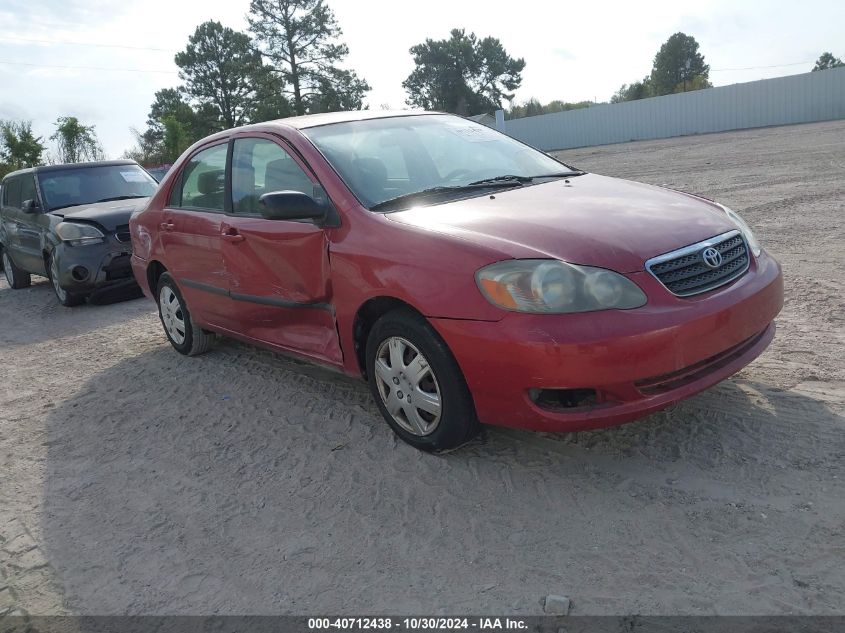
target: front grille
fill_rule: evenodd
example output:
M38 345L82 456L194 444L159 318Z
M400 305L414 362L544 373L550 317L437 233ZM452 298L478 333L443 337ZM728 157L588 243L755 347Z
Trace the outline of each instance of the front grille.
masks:
M129 243L131 240L129 225L124 225L118 226L115 233L115 237L119 242L124 243Z
M735 280L748 270L750 262L747 246L739 230L727 233L651 259L646 262L646 268L653 275L674 295L684 297L702 293L716 288ZM705 262L704 252L710 249L717 251L721 260L715 267Z

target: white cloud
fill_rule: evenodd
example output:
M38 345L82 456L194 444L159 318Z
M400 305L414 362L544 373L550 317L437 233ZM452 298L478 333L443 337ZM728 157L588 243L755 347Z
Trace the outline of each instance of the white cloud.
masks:
M405 96L401 84L413 68L408 48L429 38L446 38L451 28L464 28L480 36L497 36L511 55L526 58L523 86L516 99L606 100L620 85L646 76L658 46L679 29L696 37L712 70L711 80L718 85L807 71L824 49L843 57L841 27L845 20L845 4L831 0L806 0L796 12L794 2L778 0L769 3L702 0L694 4L671 1L567 3L527 0L514 4L483 1L428 0L424 3L407 3L394 0L327 0L337 15L351 52L348 63L374 87L367 100L372 106L403 107ZM129 126L143 128L155 90L179 84L172 55L182 48L198 23L214 18L233 28L244 29L248 0L219 1L197 0L149 0L143 4L111 0L6 0L0 10L0 61L41 65L133 69L167 72L136 72L57 68L0 63L0 117L32 119L39 134L50 136L56 116L74 115L96 128L109 156L116 157L133 144ZM719 70L808 61L806 65L724 72ZM22 40L49 40L51 44Z

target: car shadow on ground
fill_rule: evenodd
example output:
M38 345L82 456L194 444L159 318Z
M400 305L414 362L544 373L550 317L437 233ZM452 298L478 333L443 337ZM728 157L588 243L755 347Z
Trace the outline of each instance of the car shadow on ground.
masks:
M816 505L836 499L829 478L843 475L843 419L820 401L738 377L671 410L616 429L556 436L491 428L464 449L440 456L420 453L398 441L381 419L364 384L240 344L226 341L205 357L185 358L162 346L103 371L48 415L42 529L47 553L73 610L98 614L357 613L363 603L377 613L486 612L537 613L545 593L571 592L582 612L772 612L807 609L805 590L788 579L775 583L765 562L772 556L800 572L802 558L817 557L834 545L838 511L817 517L796 490L816 489ZM759 573L764 595L735 590ZM635 604L622 596L633 586L642 588ZM835 610L835 593L813 608ZM835 576L816 576L812 582L835 584Z
M84 304L70 309L59 304L49 280L33 275L31 288L12 290L3 278L0 285L0 344L8 346L27 345L44 341L54 341L68 337L73 337L99 330L155 310L154 303L146 301L133 301L141 297L140 290L136 288L128 288L104 294ZM45 323L45 317L50 319Z

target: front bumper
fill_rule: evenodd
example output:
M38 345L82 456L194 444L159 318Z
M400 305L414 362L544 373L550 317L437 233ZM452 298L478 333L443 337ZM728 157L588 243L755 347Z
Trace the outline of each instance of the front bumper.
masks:
M53 253L59 269L59 282L62 288L73 294L86 294L113 286L121 286L135 284L131 266L131 244L120 242L113 235L108 237L105 242L96 245L72 246L62 242L55 246Z
M507 313L500 322L430 319L456 357L473 396L478 416L483 423L548 431L575 431L615 425L637 419L692 395L729 377L761 354L774 337L774 319L782 307L783 291L780 266L764 252L741 278L715 291L684 299L672 295L647 272L629 275L646 293L650 300L643 308L565 315L538 315ZM531 390L596 389L598 402L589 406L547 408L539 405L529 396Z

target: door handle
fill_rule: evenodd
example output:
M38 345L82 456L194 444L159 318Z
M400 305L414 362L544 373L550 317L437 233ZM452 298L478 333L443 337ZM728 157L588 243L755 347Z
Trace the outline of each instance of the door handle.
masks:
M242 242L245 240L244 236L240 234L233 228L229 228L221 233L222 240L232 243L237 243Z
M171 231L175 228L175 224L173 222L167 221L168 222L163 222L159 225L162 230Z

